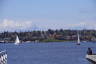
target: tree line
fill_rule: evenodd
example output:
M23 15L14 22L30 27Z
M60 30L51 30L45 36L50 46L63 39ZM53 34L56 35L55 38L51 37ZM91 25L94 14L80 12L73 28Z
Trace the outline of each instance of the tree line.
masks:
M43 41L48 39L51 40L49 39L53 40L52 39L56 40L65 41L73 41L77 40L77 34L78 32L80 36L80 40L85 41L96 41L96 30L63 30L65 29L55 30L49 29L46 31L38 31L40 30L36 31L33 31L19 32L14 31L16 32L9 32L7 31L0 33L0 41L13 42L15 41L16 37L17 34L18 36L20 40L20 41L24 42L25 41L34 41L38 40L39 41Z

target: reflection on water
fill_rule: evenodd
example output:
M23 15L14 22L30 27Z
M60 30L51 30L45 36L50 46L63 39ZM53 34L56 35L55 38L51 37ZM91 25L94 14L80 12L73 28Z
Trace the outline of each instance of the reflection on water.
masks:
M89 63L85 58L86 52L88 47L91 47L93 50L95 54L96 50L96 43L90 43L92 42L85 43L81 43L81 45L76 45L76 43L67 42L63 43L60 42L56 43L30 43L20 44L19 46L12 44L0 44L0 50L6 49L8 54L8 64L22 64L20 63L25 64L89 64Z

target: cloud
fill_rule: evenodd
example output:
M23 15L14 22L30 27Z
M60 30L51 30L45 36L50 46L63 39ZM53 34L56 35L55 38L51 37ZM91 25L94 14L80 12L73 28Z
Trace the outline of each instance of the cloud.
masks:
M81 20L77 20L77 23L76 21L72 21L68 22L70 21L65 21L61 19L62 20L55 20L57 19L54 20L50 19L52 20L46 19L37 19L39 20L36 19L32 20L33 24L36 24L38 28L39 25L40 29L46 30L50 28L51 29L62 29L60 28L65 29L96 29L96 23L95 19L90 19L79 21Z
M89 21L91 22L87 21L84 21L86 22L81 22L73 24L72 24L69 26L73 28L71 29L96 29L96 22L94 21Z
M41 30L54 29L62 29L60 28L65 29L96 29L96 22L94 21L89 22L91 21L85 21L74 23L70 22L72 23L68 23L62 22L63 23L59 22L55 21L57 22L53 21L55 22L47 22L50 20L45 21L47 20L41 20L37 19L39 20L24 21L17 21L6 19L2 20L4 21L0 21L0 32L3 31L20 31L33 30Z
M4 20L0 22L0 31L20 31L18 30L22 31L20 30L26 30L32 27L32 21L17 21L5 19Z

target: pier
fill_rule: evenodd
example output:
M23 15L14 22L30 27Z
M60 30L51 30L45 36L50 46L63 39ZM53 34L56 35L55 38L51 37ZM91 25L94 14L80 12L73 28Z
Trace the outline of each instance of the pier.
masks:
M86 59L91 62L91 63L96 64L96 55L94 54L92 55L86 55Z

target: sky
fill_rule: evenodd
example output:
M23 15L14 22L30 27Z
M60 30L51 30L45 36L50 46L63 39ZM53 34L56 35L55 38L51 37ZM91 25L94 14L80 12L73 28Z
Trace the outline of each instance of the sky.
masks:
M60 28L65 29L96 29L96 0L0 0L0 31L18 31L35 30L46 30L50 28L51 29L62 29Z

